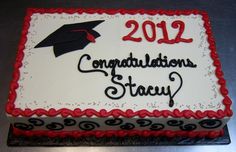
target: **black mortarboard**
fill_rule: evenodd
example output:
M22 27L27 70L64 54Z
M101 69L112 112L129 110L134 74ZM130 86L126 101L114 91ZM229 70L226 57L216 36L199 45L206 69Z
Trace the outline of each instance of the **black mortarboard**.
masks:
M51 46L53 46L54 53L56 57L71 51L78 50L82 49L91 42L94 43L96 38L100 36L100 34L92 29L105 20L97 20L95 21L85 22L73 24L66 24L62 26L58 29L52 33L39 43L35 46L35 48Z

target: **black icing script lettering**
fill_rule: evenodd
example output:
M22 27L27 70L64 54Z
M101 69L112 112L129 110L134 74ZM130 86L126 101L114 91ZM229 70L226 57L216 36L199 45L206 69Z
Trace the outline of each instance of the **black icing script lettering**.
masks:
M160 52L156 58L150 58L149 54L145 54L144 59L139 59L133 56L132 52L130 52L128 57L123 59L116 59L118 58L106 60L107 59L100 59L91 61L92 63L92 69L88 70L84 69L81 68L82 61L87 61L91 60L91 56L87 54L82 55L79 61L78 66L78 70L83 73L96 72L100 72L104 74L106 76L108 76L108 72L105 71L105 69L110 69L110 73L112 76L117 74L116 73L116 69L119 68L184 68L182 67L189 68L195 68L198 66L189 59L170 59L166 56L165 55L163 56Z
M80 71L82 73L99 72L101 72L106 76L108 76L108 73L106 71L98 69L86 70L81 69L81 64L83 59L86 58L87 60L91 60L91 56L87 54L83 54L85 55L82 55L79 61L78 66L78 71Z
M116 68L184 68L182 67L189 68L195 68L198 66L189 59L170 59L169 60L167 56L163 56L160 52L156 58L151 59L148 53L145 55L144 59L139 59L134 57L131 52L127 58L121 60L117 59L113 59L107 60L105 59L91 60L91 56L89 54L85 54L80 57L78 64L78 70L82 73L92 73L96 72L99 73L103 73L106 78L109 74L104 70L110 69L110 73L112 85L107 87L104 91L105 95L109 98L115 100L121 99L128 91L131 97L142 96L169 96L169 107L173 107L174 103L174 98L181 88L183 84L183 80L180 74L175 71L168 74L170 82L179 82L178 88L174 89L169 85L165 86L161 86L155 85L157 86L150 85L148 86L138 85L132 80L132 76L128 76L128 82L124 83L123 77L121 74L117 74ZM87 63L83 66L84 62L90 62L91 67L87 69ZM177 78L180 81L176 81Z
M170 85L164 86L154 86L148 85L150 86L146 87L142 85L137 86L137 84L132 81L132 77L130 76L128 76L128 82L124 84L120 82L117 82L123 79L123 76L119 75L116 75L112 76L111 81L114 85L112 86L107 87L105 90L105 94L107 97L116 100L114 99L119 99L123 97L125 95L127 87L129 90L129 92L132 97L141 96L169 96L169 107L173 107L174 103L174 98L181 88L183 83L183 80L180 74L174 71L169 74L169 80L171 81L175 81L175 77L173 76L177 76L179 79L179 85L177 89L172 93L172 89L171 89ZM119 88L119 89L117 88L118 86Z
M120 95L118 95L119 91L118 90L115 86L110 86L105 89L105 95L110 98L113 99L118 99L122 98L125 94L126 90L123 84L117 81L118 80L122 80L123 78L123 76L119 75L113 75L111 79L111 82L117 86L119 86L121 88Z
M179 78L180 82L179 86L176 91L172 94L169 94L170 99L169 102L169 107L173 107L174 103L174 100L173 99L177 93L178 93L181 88L183 84L183 80L180 74L174 71L175 72L171 72L169 75L169 80L171 81L175 81L175 77L172 76L175 75Z

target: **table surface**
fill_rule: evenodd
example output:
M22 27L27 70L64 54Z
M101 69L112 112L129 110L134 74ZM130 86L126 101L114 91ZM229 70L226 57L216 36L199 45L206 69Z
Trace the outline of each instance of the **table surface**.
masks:
M198 9L207 11L210 17L213 33L216 41L217 49L222 64L222 68L224 72L224 76L227 81L227 85L231 99L235 102L236 94L236 36L236 2L233 0L215 1L217 0L180 0L182 1L174 0L165 0L161 1L153 0L121 0L117 1L107 0L95 0L77 1L73 0L69 1L43 1L45 0L35 1L26 0L16 1L7 0L1 1L0 8L0 15L1 19L0 24L0 75L1 73L0 82L0 118L1 122L0 129L0 151L5 152L5 151L12 152L29 152L27 151L41 152L45 151L49 152L53 151L62 152L84 151L88 152L93 151L113 152L118 151L146 151L150 152L154 151L189 152L205 151L210 152L216 151L223 152L225 151L232 152L236 150L236 132L235 128L236 120L234 116L228 124L231 139L232 143L228 145L206 146L166 146L122 147L123 146L115 147L8 147L6 144L9 125L4 108L8 97L9 85L11 80L16 54L18 43L20 38L23 20L27 7L48 8L54 8L58 7L69 8L112 8L141 9L170 9L174 10L179 9ZM236 104L233 104L233 109L236 109Z

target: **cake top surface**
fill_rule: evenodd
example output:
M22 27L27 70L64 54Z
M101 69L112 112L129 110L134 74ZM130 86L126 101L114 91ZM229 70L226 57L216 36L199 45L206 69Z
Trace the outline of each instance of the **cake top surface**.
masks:
M167 12L150 14L128 13L123 14L119 12L111 13L85 12L60 13L57 11L52 12L45 10L31 10L26 18L27 26L24 30L26 39L22 51L24 55L21 60L22 66L18 68L19 79L15 82L19 85L14 91L16 96L14 102L14 107L23 110L20 112L39 110L56 112L62 109L72 111L76 109L83 111L87 109L98 112L104 110L107 112L115 110L126 112L130 110L134 113L138 111L152 112L156 110L163 111L179 113L186 111L196 115L198 111L200 118L206 111L213 112L213 116L227 116L231 115L227 105L223 101L230 103L225 86L225 82L222 76L218 58L215 50L214 41L211 35L208 18L205 13L183 11L175 12L170 11L171 15ZM218 80L222 81L221 85Z

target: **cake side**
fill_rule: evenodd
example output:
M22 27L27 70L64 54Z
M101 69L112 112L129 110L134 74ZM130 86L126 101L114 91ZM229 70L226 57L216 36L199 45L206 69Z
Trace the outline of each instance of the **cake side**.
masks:
M76 118L77 117L90 117L92 116L98 119L101 117L115 117L128 118L132 121L137 121L135 117L152 119L156 119L156 121L165 121L165 125L167 124L167 120L173 118L179 118L174 122L178 123L180 118L181 125L179 125L183 127L186 123L182 123L181 118L185 120L182 122L188 122L189 119L192 122L198 124L194 129L201 130L198 127L201 122L205 120L212 119L211 122L207 122L208 126L210 124L217 126L216 128L221 129L226 123L228 119L232 114L232 112L230 108L231 102L228 96L228 92L225 86L225 82L218 57L216 52L214 38L213 40L212 34L210 28L209 20L206 13L199 11L156 11L134 10L135 11L127 10L93 10L75 9L71 10L57 9L53 10L37 9L30 9L26 17L25 22L22 39L20 44L15 67L14 77L11 85L11 89L6 109L7 113L12 117L17 117L21 116L26 117L33 117L37 118L48 116L53 117L57 116L61 117L59 121L63 122L65 117L71 116ZM112 75L111 82L113 77L113 84L120 84L116 81L119 79L119 75L116 73L122 73L124 78L127 77L129 82L125 83L125 85L118 85L120 86L129 86L129 88L127 87L127 91L132 88L131 78L129 77L130 71L120 68L115 70L115 72L111 70L107 71L101 68L99 69L99 60L103 60L104 58L112 60L118 60L124 61L124 59L135 58L140 61L147 62L148 59L152 59L153 63L155 59L165 57L163 58L167 58L167 56L171 60L175 59L175 63L179 59L182 59L190 67L186 68L190 71L186 72L180 68L176 68L177 70L176 72L175 68L168 68L171 70L165 72L166 68L158 69L160 74L160 72L166 73L166 75L162 75L161 80L160 78L159 83L164 80L164 82L171 81L175 81L178 83L172 86L176 89L174 95L169 93L169 97L163 96L165 94L164 92L160 93L160 98L155 98L155 100L159 101L166 101L162 105L158 102L146 102L146 104L139 104L141 103L145 103L144 100L153 101L153 98L147 98L149 97L143 98L141 97L133 99L132 97L128 97L128 95L124 95L122 100L126 102L118 103L116 98L114 102L109 102L115 99L111 99L112 94L107 93L105 92L106 97L111 97L110 99L105 102L106 98L101 98L99 102L95 102L90 99L91 102L87 102L85 105L81 104L85 101L81 101L79 105L75 105L78 101L74 102L68 101L64 103L59 104L59 102L56 104L52 104L54 99L51 100L50 98L46 100L33 101L39 92L35 91L31 97L25 98L21 98L20 96L23 91L21 93L22 85L20 84L27 84L29 87L31 84L21 78L27 78L21 75L28 75L27 71L22 70L22 65L23 67L27 66L26 63L29 63L29 65L41 65L32 61L34 58L27 60L31 62L26 62L25 58L31 56L32 52L28 51L28 53L24 52L24 51L32 49L37 55L35 48L28 44L29 40L34 41L33 44L37 45L35 41L31 38L35 36L34 35L34 27L37 26L36 22L36 18L40 18L38 19L39 23L41 18L41 25L44 21L39 15L46 13L42 18L51 18L56 20L58 18L73 18L73 21L66 22L66 25L78 22L76 18L80 17L80 23L88 22L88 20L104 21L99 26L95 28L98 33L103 36L96 38L96 45L88 45L83 51L69 55L69 53L65 55L76 62L66 63L64 66L71 64L73 64L76 66L72 68L78 68L79 72L84 73L85 69L90 66L84 65L86 64L80 66L80 61L84 61L88 60L88 57L96 59L91 63L94 67L98 67L94 70L100 70L99 74L94 76L84 75L81 79L80 83L82 87L81 94L87 94L82 91L89 92L85 90L92 89L91 87L87 88L83 82L84 80L89 81L93 80L90 78L97 79L100 81L105 82L105 87L102 89L106 91L115 87L110 87L110 82L101 78L103 74L108 74ZM198 54L190 53L186 53L189 49L186 49L184 45L180 46L181 44L186 43L196 42L196 37L191 37L191 33L189 36L188 32L185 32L184 39L181 40L184 42L177 42L169 40L168 42L157 40L159 41L157 49L156 41L152 44L149 42L142 43L141 41L139 44L135 43L138 46L133 47L134 44L130 42L126 40L127 33L129 33L129 22L130 26L136 24L134 19L138 19L137 23L141 25L145 22L148 26L146 27L152 27L152 25L158 23L158 26L163 28L164 23L163 20L172 23L172 28L174 23L176 23L176 28L177 28L184 24L181 23L192 19L196 20L200 20L199 25L191 25L197 28L201 31L196 30L199 38L202 40L192 46L190 45L186 47L193 49L197 46L198 49L203 50L202 56L208 56L207 52L209 48L209 53L211 57L212 61L208 61L214 65L209 67L209 73L206 73L206 75L209 74L212 82L214 86L213 91L212 96L215 97L210 103L206 104L204 102L196 104L190 102L190 105L181 105L180 103L184 101L193 101L189 99L183 100L181 97L185 98L183 93L188 93L192 95L191 92L192 92L191 87L192 83L188 83L188 82L194 81L183 76L184 74L188 75L193 72L193 75L196 75L193 69L196 67L203 66L199 63L198 59L200 59ZM113 46L104 49L102 46L104 42L99 46L97 45L104 36L104 41L107 33L108 33L107 37L111 38L109 34L108 26L109 24L106 25L105 23L116 21L115 18L121 19L119 18L125 18L123 23L116 22L118 28L122 27L128 29L119 31L123 37L122 41L127 44L131 43L131 47L128 45L124 45L126 49L125 53L113 54L111 52L111 56L105 56L110 53L102 52L104 50L106 51L112 48ZM141 78L146 77L151 73L156 75L155 71L152 73L153 70L144 69L141 73L134 68L132 72L137 74L132 77L145 85L146 82ZM41 53L44 49L39 48L37 51L41 51L39 56L37 57L52 57L52 55L61 56L56 59L61 62L59 67L63 67L63 61L68 61L67 60L64 55L63 58L60 53L56 53L54 48L54 55L51 50L51 56L47 53L45 54ZM173 50L174 47L180 47L185 53L182 52L184 55L186 54L190 56L182 56L175 53L169 53L165 50ZM53 29L46 28L52 32L58 28L62 25L64 25L63 19L59 19L60 24L56 22L55 26L49 26ZM142 51L143 48L148 43L148 47L150 52L146 53L140 53L137 51L140 46ZM40 44L39 42L51 32L47 31L42 35L37 38L37 43ZM151 39L155 36L151 37L147 35L147 31L143 33L146 39L149 41L155 41ZM185 25L185 30L188 31L191 24L191 22L187 22ZM154 79L148 82L147 85L154 84L159 80ZM84 100L90 96L80 96L79 98ZM100 83L97 88L95 85L95 90L102 90L100 87ZM94 99L104 93L102 92L94 96ZM173 32L168 33L172 36L179 33ZM131 104L133 100L139 101L138 104L136 103ZM181 21L183 22L177 22L181 18L178 16L184 16ZM33 74L34 72L36 75L38 71L36 69L35 71L31 70ZM56 95L57 98L63 92L59 92ZM113 42L112 45L117 45L115 41L110 40ZM211 82L207 82L210 87L212 86ZM185 89L181 94L180 88ZM55 121L51 119L48 124L52 124L50 123ZM162 30L162 32L156 34L159 35L164 34ZM55 59L50 61L53 62L58 63ZM21 123L29 121L26 119L21 122ZM89 41L94 41L93 36ZM134 39L133 41L138 41L141 39ZM70 79L76 79L79 77L73 77ZM49 83L51 79L49 79L45 82ZM206 61L204 66L209 65ZM22 80L23 83L19 84L18 82ZM42 81L35 81L41 83L45 83ZM141 75L140 78L135 76L137 75ZM202 80L204 83L204 79L198 79L199 81ZM176 126L170 129L175 130ZM67 14L59 15L63 12ZM219 120L221 120L219 125L217 127ZM94 53L96 50L101 52ZM33 69L38 66L32 66ZM186 85L191 84L188 88ZM35 84L31 87L35 88ZM197 85L201 83L192 84ZM58 87L56 84L55 86L57 89ZM198 86L197 89L202 88ZM172 17L171 20L168 16ZM192 31L193 35L196 34ZM138 31L137 34L141 34ZM79 57L79 63L77 62ZM50 73L50 67L48 71ZM146 76L145 73L149 73ZM52 90L56 90L53 87ZM199 90L199 94L202 92ZM50 102L52 106L50 108ZM143 128L139 130L147 129ZM201 22L201 17L202 19L203 22ZM25 93L30 94L31 92ZM159 45L161 43L165 44ZM63 75L64 77L68 75ZM45 80L44 78L40 80ZM205 43L208 41L208 44ZM35 78L35 75L32 77ZM127 14L126 16L123 14ZM37 27L35 29L39 29ZM86 36L88 37L88 33ZM136 50L132 50L135 48ZM74 95L72 92L72 96ZM109 108L109 104L111 105ZM57 13L59 14L52 14ZM193 56L196 55L197 57ZM25 94L21 95L24 96ZM50 25L50 19L49 22ZM206 33L206 35L203 34ZM101 54L101 56L98 55ZM56 71L57 72L61 70ZM192 78L195 79L195 77ZM104 88L107 87L107 89ZM97 104L100 103L100 105Z
M228 119L202 119L198 120L194 119L172 118L157 118L153 117L137 118L116 118L112 117L104 118L99 118L95 117L91 118L74 118L70 117L64 118L59 117L49 118L45 117L43 118L41 117L37 118L33 117L31 118L18 118L17 123L13 118L9 118L12 123L14 128L14 132L19 135L23 135L32 136L34 135L39 136L45 135L55 137L53 136L58 136L62 137L66 135L75 137L79 137L89 135L94 135L98 137L107 136L113 136L111 135L121 136L130 135L128 136L139 135L146 136L150 135L155 136L166 136L170 137L177 136L185 136L193 138L196 137L202 137L206 136L212 138L223 135L222 127L227 123Z

